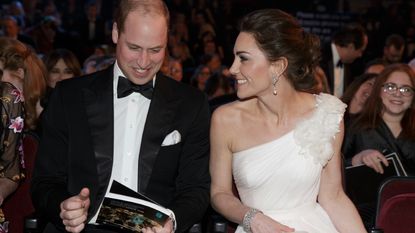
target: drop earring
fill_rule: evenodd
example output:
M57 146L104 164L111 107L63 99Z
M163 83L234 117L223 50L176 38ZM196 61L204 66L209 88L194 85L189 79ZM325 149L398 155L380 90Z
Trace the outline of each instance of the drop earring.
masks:
M276 85L279 79L279 77L278 76L274 76L272 79L273 91L273 95L277 95L277 92Z

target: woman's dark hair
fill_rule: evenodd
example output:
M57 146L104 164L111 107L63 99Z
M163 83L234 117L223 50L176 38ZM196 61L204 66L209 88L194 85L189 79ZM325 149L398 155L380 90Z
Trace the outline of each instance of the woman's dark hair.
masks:
M343 95L341 98L342 102L348 105L349 105L353 98L355 94L363 83L374 78L378 76L377 74L371 73L365 73L355 78L352 83L348 86Z
M70 51L66 49L58 49L54 50L46 57L45 62L46 67L49 73L60 59L62 59L68 67L73 73L75 77L81 75L81 67L79 62L76 56Z
M288 65L285 74L296 90L308 90L314 86L315 82L313 73L319 62L320 56L320 39L315 35L305 32L296 19L287 13L277 9L262 9L250 13L243 18L240 23L240 31L248 33L254 37L258 47L262 50L269 61L274 62L284 57L288 60Z
M358 117L351 126L352 131L357 131L370 129L374 129L381 123L382 119L382 115L384 107L380 95L383 90L383 85L387 80L392 73L397 72L403 72L407 74L410 78L413 87L415 84L415 74L413 70L406 64L399 63L387 66L378 76L375 80L371 94L367 100L366 106ZM415 97L413 97L411 107L407 109L401 121L402 133L401 131L400 137L402 138L415 140Z

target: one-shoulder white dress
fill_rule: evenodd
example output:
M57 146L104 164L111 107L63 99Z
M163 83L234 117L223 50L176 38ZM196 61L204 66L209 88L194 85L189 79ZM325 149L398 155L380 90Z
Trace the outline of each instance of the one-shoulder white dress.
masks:
M339 130L339 124L342 119L346 105L334 96L326 94L315 95L316 101L316 107L310 117L298 123L296 127L291 131L275 140L246 149L233 154L233 174L236 186L242 202L247 206L261 210L264 214L287 226L292 227L297 231L312 233L333 233L338 232L326 212L317 202L321 174L323 168L332 157L334 153L333 142L335 135ZM238 226L236 233L244 233L242 226Z

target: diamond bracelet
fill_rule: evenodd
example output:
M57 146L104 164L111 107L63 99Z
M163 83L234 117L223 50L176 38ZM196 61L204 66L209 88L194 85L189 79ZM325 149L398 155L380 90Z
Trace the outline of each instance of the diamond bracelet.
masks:
M247 233L252 233L251 226L251 222L254 216L258 213L263 213L259 210L254 208L252 208L248 210L244 216L242 224L243 226L243 230Z

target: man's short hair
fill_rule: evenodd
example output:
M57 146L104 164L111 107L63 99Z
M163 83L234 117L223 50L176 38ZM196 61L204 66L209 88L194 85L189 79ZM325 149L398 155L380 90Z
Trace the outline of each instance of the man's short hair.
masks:
M359 24L355 23L351 23L344 26L339 30L334 33L332 39L335 44L341 47L346 47L350 44L354 45L355 49L360 49L364 44L366 33L365 29Z
M404 39L401 35L396 34L392 34L388 36L385 41L385 47L391 47L391 46L395 47L395 49L399 50L403 48L405 44L405 40Z
M166 18L166 25L169 26L169 22L170 18L169 11L166 5L163 0L121 0L116 10L115 15L115 21L117 24L117 28L120 33L124 31L124 24L127 17L129 13L138 10L144 14L149 14L153 13L161 15Z

